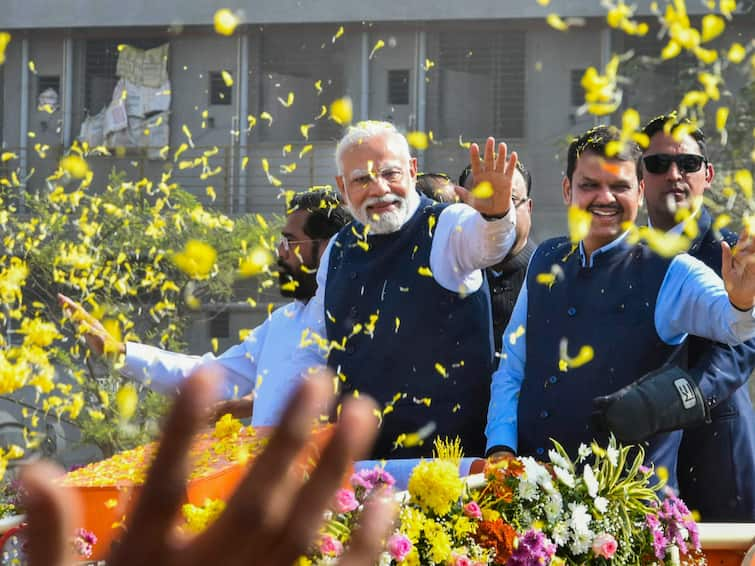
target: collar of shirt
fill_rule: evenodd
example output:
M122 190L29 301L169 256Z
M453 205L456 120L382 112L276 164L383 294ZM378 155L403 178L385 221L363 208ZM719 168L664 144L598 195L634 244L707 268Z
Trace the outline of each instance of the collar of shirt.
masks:
M597 255L608 252L624 242L630 231L626 231L611 242L593 251L589 259L589 264L587 261L582 241L579 245L579 250L582 267L593 267L594 258Z

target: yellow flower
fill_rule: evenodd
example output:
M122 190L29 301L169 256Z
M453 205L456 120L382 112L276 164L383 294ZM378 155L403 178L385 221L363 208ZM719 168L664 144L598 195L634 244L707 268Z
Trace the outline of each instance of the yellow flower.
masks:
M411 506L402 506L400 512L400 516L401 532L415 545L418 543L422 534L427 518L423 512Z
M231 438L236 437L243 426L241 422L230 414L226 414L216 422L214 434L215 438L220 439Z
M187 242L183 251L174 254L173 260L177 267L192 278L205 279L208 277L216 262L217 254L213 247L208 244L195 240L191 240Z
M232 35L239 22L238 17L230 10L224 7L223 9L217 10L214 15L214 28L217 33L226 36Z
M202 532L217 519L218 516L225 510L226 504L223 500L217 499L208 499L204 501L204 506L197 506L189 503L182 505L182 513L185 520L187 530L193 533L197 534Z
M349 97L345 97L333 101L330 106L330 117L337 123L343 126L350 124L353 117L353 108L351 99Z
M445 563L450 557L452 549L452 542L448 534L444 530L442 525L433 521L428 523L425 528L425 536L429 546L428 557L432 563L439 564Z
M416 500L421 508L439 515L446 515L451 509L452 505L458 501L463 492L464 485L459 476L458 468L448 461L438 460L434 461L423 461L414 469L409 480L408 489L412 499Z

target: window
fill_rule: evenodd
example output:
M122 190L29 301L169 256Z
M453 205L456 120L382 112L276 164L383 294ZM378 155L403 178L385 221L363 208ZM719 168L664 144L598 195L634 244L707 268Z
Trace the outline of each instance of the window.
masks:
M60 76L38 76L37 93L37 97L47 90L52 89L59 97L60 93Z
M571 71L570 82L570 94L571 106L576 107L581 107L584 103L584 90L581 83L583 77L586 69L576 69Z
M490 135L507 139L525 137L526 36L523 30L482 29L464 32L441 30L428 34L428 58L436 62L436 68L428 74L427 95L427 115L428 129L432 129L439 138L454 139L461 135L466 139Z
M228 310L223 310L221 311L216 311L210 319L210 336L214 338L228 338L230 333L230 314Z
M409 70L388 70L388 104L392 106L409 104L410 74Z
M231 86L227 85L220 71L213 71L209 73L209 79L210 83L209 88L209 105L232 105L232 90Z
M119 52L118 45L125 44L141 49L150 49L166 43L166 39L153 38L123 39L107 39L87 40L85 50L85 106L91 115L96 114L111 102L115 86L118 80L116 73Z
M331 25L320 25L276 26L266 26L259 35L260 49L259 67L251 69L252 83L250 91L257 94L251 114L265 112L271 113L276 123L270 128L257 126L253 131L260 141L303 141L300 128L301 124L313 124L308 133L309 141L329 141L340 138L342 127L322 113L322 106L327 107L333 100L349 94L346 84L346 42L342 40L332 42L333 30ZM287 101L289 93L295 93L295 103L286 107L281 101Z

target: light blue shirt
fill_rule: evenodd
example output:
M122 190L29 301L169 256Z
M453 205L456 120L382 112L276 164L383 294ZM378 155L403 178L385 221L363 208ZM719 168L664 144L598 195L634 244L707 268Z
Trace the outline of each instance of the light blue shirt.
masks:
M306 302L294 301L273 311L266 321L259 325L240 343L230 348L217 357L211 353L195 356L169 352L156 347L131 342L127 343L125 367L121 370L127 376L145 383L154 390L170 394L174 393L181 382L200 366L211 363L219 364L223 369L224 377L221 397L228 399L237 398L252 393L254 398L252 424L256 426L276 425L290 396L308 370L324 363L321 353L315 347L300 347L300 338L305 329L311 326L319 326L322 322L312 321L315 311Z
M659 337L668 345L679 345L689 334L732 345L738 344L755 336L755 314L752 309L742 312L731 305L721 279L703 263L687 254L680 254L671 261L657 296L654 324ZM519 391L525 377L526 333L516 338L516 332L520 327L526 330L527 312L527 283L522 287L503 338L503 354L497 370L493 375L491 387L491 398L486 429L487 449L501 444L517 450L517 411ZM609 244L593 252L588 263L581 244L579 249L583 267L592 267L592 258L619 245L627 235L626 233Z

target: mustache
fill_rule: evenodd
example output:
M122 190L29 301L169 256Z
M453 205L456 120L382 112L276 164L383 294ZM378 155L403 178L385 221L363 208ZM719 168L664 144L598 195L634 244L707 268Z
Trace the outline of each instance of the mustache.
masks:
M397 203L402 204L406 199L394 194L390 194L379 197L371 197L365 200L362 204L362 208L365 209L370 206L377 204L392 203Z
M600 211L615 212L619 212L623 211L623 207L619 205L594 205L596 206L591 206L586 209L589 211L595 210Z

